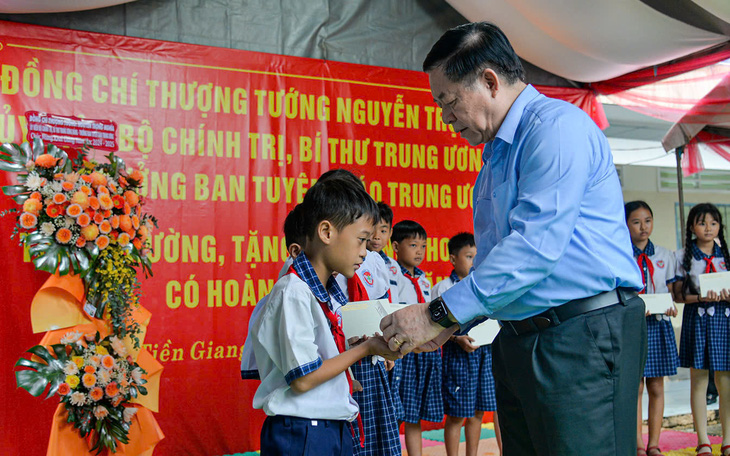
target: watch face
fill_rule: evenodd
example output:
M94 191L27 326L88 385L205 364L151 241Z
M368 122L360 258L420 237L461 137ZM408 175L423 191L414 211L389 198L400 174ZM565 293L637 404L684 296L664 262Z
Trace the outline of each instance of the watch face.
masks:
M442 299L438 299L434 301L429 305L429 310L431 314L432 321L438 322L446 318L447 314Z

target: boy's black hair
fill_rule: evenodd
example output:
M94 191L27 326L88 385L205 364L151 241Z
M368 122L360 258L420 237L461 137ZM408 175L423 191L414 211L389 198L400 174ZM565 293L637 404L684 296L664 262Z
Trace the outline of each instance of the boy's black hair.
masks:
M301 204L297 204L289 213L286 217L284 223L284 233L287 250L293 243L296 243L303 247L306 241L306 234L304 230L301 209Z
M364 187L363 181L359 179L351 172L345 169L340 168L336 168L325 172L319 177L318 181L321 181L333 178L338 178L347 180L354 184L356 184Z
M688 294L699 294L698 284L693 284L689 274L691 267L692 254L690 248L691 243L694 242L694 238L693 228L695 223L705 220L706 215L711 215L715 221L717 221L720 226L718 237L722 254L726 263L730 262L730 256L728 253L728 249L724 234L725 227L722 221L722 216L719 210L714 204L708 203L701 203L692 207L687 217L686 228L686 234L682 267L685 272L685 278L682 289L682 294L684 298Z
M635 200L637 201L632 201L625 204L625 220L628 222L629 217L631 213L638 209L643 208L649 211L653 218L653 212L649 205L645 202L640 200Z
M466 232L461 232L451 238L448 243L448 250L450 255L458 255L461 249L465 247L476 247L474 236L472 233Z
M391 238L391 242L400 242L408 238L420 238L427 239L427 234L424 228L417 222L410 220L404 220L393 225L393 232Z
M324 179L320 178L306 193L303 201L300 205L303 231L307 238L315 237L316 228L321 221L328 220L337 230L341 230L361 217L365 217L375 225L379 219L379 212L375 202L366 191L361 181L347 170L338 170L325 175Z
M388 225L392 227L393 223L393 217L394 217L392 209L384 202L378 202L377 204L380 215L380 219L385 221Z

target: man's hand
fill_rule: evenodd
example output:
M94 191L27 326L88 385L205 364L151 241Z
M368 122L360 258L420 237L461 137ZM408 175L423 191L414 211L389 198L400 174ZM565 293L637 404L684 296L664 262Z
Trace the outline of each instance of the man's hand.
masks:
M433 347L430 351L434 350L444 343L458 328L456 324L451 328L445 330L441 325L432 321L428 309L428 304L413 304L386 316L381 320L380 327L383 331L383 335L391 350L395 351L399 349L402 354L406 354L423 345L429 343L425 348ZM443 332L449 332L445 338L441 336Z
M441 347L452 335L452 334L458 330L458 325L455 325L450 328L443 329L441 333L435 338L425 343L420 346L412 350L415 353L429 352L434 351Z

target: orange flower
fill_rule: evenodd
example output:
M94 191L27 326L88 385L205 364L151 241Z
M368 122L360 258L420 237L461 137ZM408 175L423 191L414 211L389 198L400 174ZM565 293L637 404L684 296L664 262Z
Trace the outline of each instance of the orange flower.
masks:
M131 208L129 204L125 202L124 204L123 211L123 212L125 215L129 215L131 212Z
M103 185L96 188L97 194L105 194L109 195L109 190Z
M56 241L62 244L66 244L70 242L72 235L71 231L66 228L62 228L57 231L56 236Z
M106 185L107 181L106 177L100 173L98 172L91 172L90 176L92 180L92 185L97 186L101 186Z
M89 225L82 228L81 231L82 236L88 241L92 241L96 240L99 234L99 230L97 225L93 224L89 224Z
M53 177L54 180L60 181L64 180L64 174L62 173L55 173Z
M132 215L131 218L133 228L136 230L140 228L140 222L139 218L135 215Z
M95 387L89 391L89 395L93 401L98 401L103 398L103 390L99 387Z
M95 418L100 419L102 419L106 417L109 413L107 409L103 406L96 406L93 411Z
M100 213L97 212L94 216L93 219L96 224L100 224L103 222L104 218L104 216Z
M114 206L112 199L108 194L104 193L99 193L98 196L99 203L101 208L105 210L109 210L113 208Z
M80 191L85 194L85 195L90 196L92 192L91 188L88 187L84 185L85 186L81 186Z
M90 216L86 213L83 213L78 216L76 220L78 225L82 227L88 226L91 220Z
M33 192L32 194L31 192L30 198L33 199L40 201L42 201L42 196L40 192Z
M138 186L140 184L144 181L144 175L138 170L134 170L132 174L129 175L129 179L136 182Z
M115 208L120 209L124 206L125 202L125 199L120 195L115 195L112 197L112 201Z
M129 185L127 181L123 176L119 176L118 181L119 182L121 187L124 188L125 188Z
M142 242L138 238L133 240L133 245L139 250L143 249L142 248Z
M70 216L71 217L75 218L79 216L83 213L83 208L79 205L74 203L74 204L69 205L66 209L66 214Z
M119 235L119 232L115 230L116 231L113 231L109 234L110 238L114 241L116 241Z
M85 373L82 378L82 382L85 387L90 388L91 388L96 385L96 380L97 382L96 376L92 373Z
M118 229L120 221L118 215L117 217L116 215L111 217L110 222L113 229Z
M105 391L108 397L114 397L119 394L119 390L118 386L115 382L111 382L106 386Z
M67 199L64 193L56 193L53 197L53 202L56 204L63 204Z
M132 223L131 217L128 215L121 215L120 218L119 226L121 230L126 232L127 231L131 230L133 228Z
M105 235L100 235L100 236L96 238L95 243L100 249L104 249L108 246L110 241L109 239L110 238Z
M144 225L141 225L137 232L142 242L146 241L149 234L149 229L148 231L147 225L143 224Z
M105 218L109 218L112 214L111 210L104 210L102 213Z
M99 224L99 228L100 232L104 234L108 234L111 230L112 229L111 225L108 220L103 220L101 224Z
M71 388L68 384L64 382L65 383L60 384L57 391L59 395L64 396L70 393L71 392Z
M77 239L76 243L76 247L81 248L82 248L85 246L87 241L86 240L83 236L79 236Z
M101 362L102 366L106 368L107 369L111 369L115 366L115 362L113 357L110 355L104 355L102 358Z
M55 218L62 214L63 210L62 206L61 206L54 204L49 204L46 208L46 213L49 217L54 218Z
M137 205L139 202L139 196L134 192L129 190L124 192L124 197L128 204L133 207Z
M88 175L81 175L81 179L85 182L91 184L93 181L93 179Z
M37 216L28 212L24 212L20 217L20 224L23 229L30 229L34 228L37 224Z
M84 368L84 372L92 374L96 372L96 368L92 365L86 365Z
M114 397L111 402L113 407L117 407L124 399L125 398L121 395L117 395L119 396Z
M72 197L71 202L79 205L84 210L88 208L90 204L89 198L87 194L82 191L76 191ZM88 187L82 187L83 189Z
M73 190L74 186L74 183L66 181L65 180L62 184L62 189L65 191L69 191Z
M35 161L36 166L44 168L51 168L55 166L59 158L54 157L49 154L41 154Z
M95 210L98 210L100 207L100 203L97 197L91 196L89 198L89 206Z
M23 207L23 211L30 213L36 216L39 215L43 205L41 201L33 198L29 198L24 202Z
M119 244L123 247L129 244L130 240L130 236L126 233L121 233L120 235L119 233L117 240Z
M113 193L117 193L117 187L111 182L109 182L109 188Z

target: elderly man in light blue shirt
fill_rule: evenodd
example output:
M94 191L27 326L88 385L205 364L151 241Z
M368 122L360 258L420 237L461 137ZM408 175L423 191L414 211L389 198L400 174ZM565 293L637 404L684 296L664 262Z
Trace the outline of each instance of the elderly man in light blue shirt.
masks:
M434 45L424 63L435 101L442 109L443 120L472 145L485 144L481 169L474 191L474 230L477 246L474 272L429 304L411 306L383 319L381 326L391 346L402 351L434 349L458 329L465 330L485 317L501 320L502 329L493 346L498 409L505 455L634 455L638 386L646 354L645 306L635 291L642 289L641 275L633 258L629 234L625 224L620 185L605 136L585 113L570 104L540 95L534 87L525 84L523 67L501 30L489 23L473 23L451 29Z

